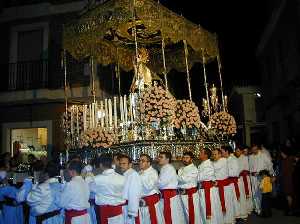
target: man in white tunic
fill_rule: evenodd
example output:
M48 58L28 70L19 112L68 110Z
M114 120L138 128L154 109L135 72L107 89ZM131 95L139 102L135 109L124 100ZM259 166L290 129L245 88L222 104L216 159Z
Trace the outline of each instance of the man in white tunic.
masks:
M243 154L242 146L237 146L236 150L235 151L235 155L237 158L238 163L240 172L239 177L239 182L238 180L240 192L241 218L246 219L248 216L252 211L252 200L251 191L249 166L248 157Z
M132 163L131 158L125 155L123 155L119 157L119 163L120 169L123 174L125 178L125 185L123 191L123 197L127 202L127 204L126 209L124 214L125 222L127 224L139 224L139 202L141 198L142 190L142 186L141 179L139 175L132 167Z
M212 152L213 161L213 165L217 182L217 186L218 186L221 204L222 209L224 217L224 224L230 224L235 223L234 213L234 209L233 200L234 200L233 189L230 184L229 177L229 171L227 161L226 159L221 157L221 153L220 149L214 149Z
M274 175L273 165L271 160L270 159L266 154L261 152L260 147L259 145L253 145L251 149L252 153L249 158L249 162L251 177L251 182L253 197L254 204L254 208L256 213L259 214L261 213L261 192L259 188L260 181L259 172L263 170L268 170L271 175Z
M59 203L62 191L62 184L60 184L57 178L54 178L59 175L59 171L56 164L52 163L48 163L45 170L47 174L47 178L44 182L39 184L30 191L27 197L27 202L30 207L30 219L34 217L36 222L30 220L30 223L31 224L35 223L38 224L63 224L63 215L62 215L59 207Z
M235 219L240 219L241 217L241 213L240 194L240 190L238 182L240 171L237 158L235 156L233 153L233 149L229 146L225 146L221 148L222 156L222 157L227 159L228 169L229 178L231 187L232 187L234 193L233 207L234 205L234 215Z
M140 203L140 223L145 224L164 224L164 219L162 210L159 204L160 196L159 198L158 181L158 174L156 170L151 166L151 156L145 154L140 155L139 165L140 171L139 173L141 178L142 184L142 197Z
M89 200L90 204L90 208L88 208L88 213L89 213L92 224L97 224L97 219L95 211L95 194L92 192L90 192L90 198ZM90 165L86 165L83 169L81 174L84 179L87 183L89 186L91 182L95 182L94 181L93 167Z
M103 173L94 176L94 182L90 183L90 187L91 191L95 193L95 202L99 215L101 224L124 224L125 222L123 214L123 208L126 201L123 197L123 191L125 183L125 177L117 173L112 168L112 156L109 154L103 154L97 158L96 164L96 168Z
M72 160L68 166L68 173L71 178L70 182L67 182L65 186L61 195L60 202L60 207L65 209L65 224L90 224L90 217L87 210L90 206L89 201L90 192L88 184L84 180L80 175L83 167L81 162L77 160Z
M197 187L198 177L198 169L193 163L194 156L192 152L188 151L183 153L183 156L182 161L184 165L184 167L180 168L178 172L179 190L183 204L185 214L187 218L189 224L197 224L201 223L200 209L199 202L199 196Z
M166 224L182 224L186 223L182 206L180 198L177 194L178 180L175 168L170 164L172 156L170 152L161 152L159 155L159 164L161 167L158 183L159 188L161 193L162 200L161 201L161 206L162 204Z
M254 208L253 198L253 194L252 190L251 181L250 164L249 165L250 150L248 146L246 145L244 145L242 151L242 155L244 155L245 156L244 161L245 167L247 171L248 169L247 181L248 179L249 198L247 198L248 210L248 214L251 214ZM246 191L246 188L245 189Z
M211 155L211 151L207 148L201 150L200 153L199 158L201 162L198 168L199 191L200 199L200 210L202 217L202 223L213 224L223 224L223 217L219 195L218 189L216 186L214 168L210 159Z

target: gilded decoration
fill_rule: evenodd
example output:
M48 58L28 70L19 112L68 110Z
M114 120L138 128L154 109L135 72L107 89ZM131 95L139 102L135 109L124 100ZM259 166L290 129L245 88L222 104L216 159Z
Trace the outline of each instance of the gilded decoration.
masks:
M93 55L97 62L104 65L118 63L123 70L128 71L133 69L133 64L132 59L135 55L135 45L133 31L134 27L136 27L137 40L139 47L145 47L149 52L149 68L156 73L163 73L163 64L161 48L162 36L165 41L165 54L167 71L174 69L181 71L185 70L184 50L182 41L187 40L189 51L189 63L202 62L202 49L205 54L206 63L218 56L217 38L215 34L210 33L201 27L176 14L155 1L151 0L110 0L102 4L96 6L82 15L76 20L65 25L64 30L64 48L69 52L78 60ZM134 17L137 19L134 24ZM135 7L132 6L135 1Z

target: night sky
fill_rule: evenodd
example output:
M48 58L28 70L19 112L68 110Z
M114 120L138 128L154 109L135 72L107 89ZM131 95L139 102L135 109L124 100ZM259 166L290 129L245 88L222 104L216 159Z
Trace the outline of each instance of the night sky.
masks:
M209 0L205 1L201 0L160 0L160 3L177 13L182 15L193 22L200 25L209 31L217 34L220 42L221 58L223 66L223 75L226 87L232 85L233 80L245 80L252 84L260 84L260 75L258 65L255 54L257 46L269 17L266 5L266 0L242 1L232 0L228 1L216 0ZM197 66L193 70L201 69L201 67ZM197 7L195 5L197 1ZM210 78L214 80L216 78Z

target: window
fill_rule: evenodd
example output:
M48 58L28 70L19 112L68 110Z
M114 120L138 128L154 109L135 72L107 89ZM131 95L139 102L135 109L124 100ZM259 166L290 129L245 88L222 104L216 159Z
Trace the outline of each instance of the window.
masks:
M17 61L20 62L37 61L43 59L43 31L42 29L38 29L36 30L24 31L18 32L18 57Z
M14 154L18 149L22 155L22 157L25 161L28 155L29 154L34 154L38 159L42 156L46 156L47 155L48 133L48 128L44 128L40 127L42 128L32 128L12 129L11 132L11 149Z

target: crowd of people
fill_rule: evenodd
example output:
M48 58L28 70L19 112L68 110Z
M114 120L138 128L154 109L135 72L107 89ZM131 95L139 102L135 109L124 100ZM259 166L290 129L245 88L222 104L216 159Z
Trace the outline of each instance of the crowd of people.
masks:
M172 163L172 156L170 152L161 152L155 161L147 154L140 155L138 164L133 163L129 156L121 154L116 155L106 154L101 154L90 164L83 165L80 159L76 157L70 160L66 169L64 181L59 181L60 170L58 164L50 161L46 164L37 184L29 178L25 179L21 187L19 188L7 182L7 165L5 161L0 161L0 199L1 203L0 216L0 224L5 223L18 224L22 223L39 224L94 224L98 223L105 224L145 224L207 224L232 224L245 221L252 212L262 217L268 217L273 216L271 206L276 185L283 176L276 174L271 155L261 145L253 145L250 150L247 146L238 146L234 149L229 146L223 146L212 150L205 148L200 151L199 158L194 158L193 150L184 152L182 159L182 164L177 171ZM294 164L295 160L289 160L286 149L281 151L282 167L292 164L294 171L300 163ZM285 196L289 209L294 208L296 197L293 190L286 192ZM289 171L282 171L285 179ZM24 212L24 207L28 207L28 212ZM284 165L287 160L288 165Z

